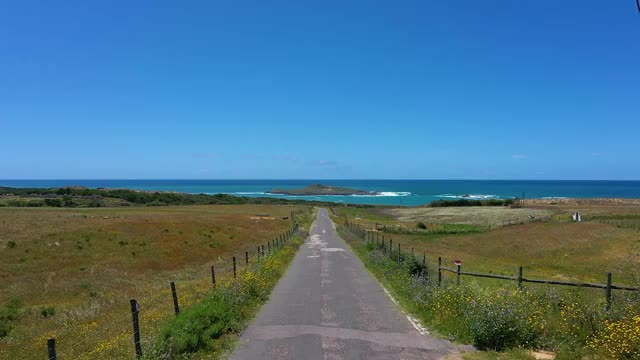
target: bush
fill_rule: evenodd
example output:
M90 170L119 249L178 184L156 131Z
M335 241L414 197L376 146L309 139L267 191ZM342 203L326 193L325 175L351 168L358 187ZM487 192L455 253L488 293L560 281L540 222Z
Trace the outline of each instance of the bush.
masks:
M473 300L469 302L466 315L467 321L474 346L481 350L492 350L501 351L517 347L534 347L544 327L545 322L543 316L543 312L534 299L528 293L515 290L511 291L501 289L496 291L491 291L479 296L477 293Z
M11 240L7 242L7 248L10 248L11 249L16 247L17 245L15 241Z
M640 313L631 318L615 321L605 320L604 325L604 329L593 337L589 342L589 347L596 353L606 358L615 359L640 359Z
M73 207L75 204L71 196L67 195L63 196L63 203L65 207Z
M420 229L426 230L427 228L427 226L422 222L418 222L416 226L419 230Z
M44 306L46 307L42 307L40 310L41 315L45 318L51 317L51 316L55 315L55 308L52 306Z
M10 333L14 326L13 323L18 319L19 315L19 310L21 305L21 301L17 299L11 299L4 307L0 308L0 338L6 337Z
M245 323L254 316L260 305L266 301L271 290L285 270L288 263L295 253L295 249L302 242L300 237L289 245L267 257L261 262L252 264L239 272L236 280L222 283L203 300L183 311L162 330L159 342L155 348L151 350L153 358L162 358L167 359L184 358L183 354L195 353L202 351L218 351L224 344L217 341L229 334L237 333L243 328Z
M238 322L240 316L238 307L232 305L231 301L227 298L226 294L215 292L203 301L191 307L184 311L167 327L163 330L162 337L167 356L195 352L204 349L209 349L211 340L219 338L226 333L231 331L238 330L234 325Z
M44 200L46 205L52 207L61 207L62 205L62 201L59 199L50 199L48 198Z

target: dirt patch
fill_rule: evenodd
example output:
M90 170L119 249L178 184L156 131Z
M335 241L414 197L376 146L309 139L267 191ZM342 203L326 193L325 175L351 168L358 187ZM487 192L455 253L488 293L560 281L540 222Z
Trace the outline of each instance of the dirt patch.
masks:
M252 220L276 220L276 218L274 217L263 217L253 216L249 218Z
M556 357L555 353L544 351L531 351L530 353L532 357L533 357L538 360L552 360Z

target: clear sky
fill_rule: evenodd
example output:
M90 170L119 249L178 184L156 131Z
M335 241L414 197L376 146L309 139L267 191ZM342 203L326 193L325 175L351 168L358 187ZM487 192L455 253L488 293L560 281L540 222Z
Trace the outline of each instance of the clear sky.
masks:
M0 11L0 179L77 178L218 178L555 179L640 179L640 16L634 0L444 1L262 1L36 1L2 1Z

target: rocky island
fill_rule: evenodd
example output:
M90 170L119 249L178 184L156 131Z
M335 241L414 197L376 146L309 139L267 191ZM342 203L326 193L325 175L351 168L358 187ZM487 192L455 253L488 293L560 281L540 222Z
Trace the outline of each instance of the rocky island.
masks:
M266 193L270 194L293 195L301 196L306 195L312 196L313 195L379 195L379 192L368 191L334 186L319 184L314 184L304 188L298 189L274 189Z

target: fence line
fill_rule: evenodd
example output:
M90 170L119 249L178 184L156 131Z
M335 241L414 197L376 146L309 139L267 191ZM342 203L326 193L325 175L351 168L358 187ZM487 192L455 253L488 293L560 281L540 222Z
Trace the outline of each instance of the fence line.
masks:
M442 273L447 272L456 274L456 281L459 285L462 276L489 278L502 280L517 281L519 289L522 289L523 283L533 283L564 286L606 289L605 297L606 297L607 310L611 310L612 296L612 290L635 291L640 291L640 288L617 285L613 285L612 274L608 272L606 284L596 284L584 282L569 282L552 280L527 278L523 277L523 268L519 266L517 277L509 276L462 271L462 263L457 261L455 269L442 266L442 257L438 257L438 286L441 286L442 280ZM345 227L354 235L362 239L367 243L373 243L377 245L373 249L381 250L386 254L387 248L383 235L381 243L379 234L357 223L350 222L345 218ZM389 244L388 250L390 259L397 258L397 262L404 261L405 257L401 254L401 244L397 243L397 257L393 256L392 238L388 240ZM414 261L416 261L412 248L411 255ZM423 259L427 256L423 253Z
M292 227L279 234L273 239L267 241L267 250L265 254L265 245L258 246L259 251L255 256L258 261L262 261L266 256L273 254L280 249L300 232L299 224L295 220L295 215L300 212L292 211L291 214ZM139 317L141 305L136 299L132 299L128 302L131 309L130 319L133 325L132 329L133 343L137 359L143 356L142 342L140 330L140 319ZM60 354L64 354L66 350L60 351L57 349L59 345L54 337L47 340L47 347L48 359L53 360L58 360ZM178 316L180 311L179 306L179 297L175 282L170 282L171 294L175 316ZM236 263L236 256L232 256L233 267L233 274L234 280L237 276L237 267L241 262ZM211 278L213 289L216 285L216 272L213 264L211 267ZM245 266L249 265L250 255L247 250L245 253ZM74 347L84 342L84 340L75 344Z

